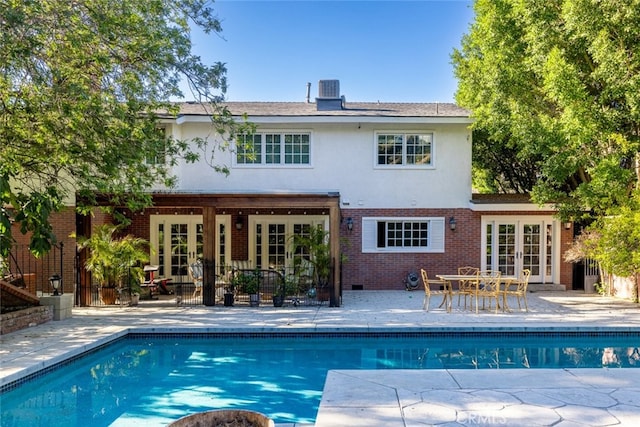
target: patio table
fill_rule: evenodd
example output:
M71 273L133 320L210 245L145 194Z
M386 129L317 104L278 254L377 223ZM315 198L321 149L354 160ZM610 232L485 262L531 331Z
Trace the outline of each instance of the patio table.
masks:
M452 282L456 282L467 281L471 283L475 283L476 310L477 312L477 292L480 281L479 282L477 274L442 274L435 276L446 283L443 300L439 307L448 302L449 312L453 298L453 287ZM510 285L517 282L518 278L514 276L500 276L500 289L498 291L502 296L503 301L502 308L503 311L510 312L507 304L506 291Z

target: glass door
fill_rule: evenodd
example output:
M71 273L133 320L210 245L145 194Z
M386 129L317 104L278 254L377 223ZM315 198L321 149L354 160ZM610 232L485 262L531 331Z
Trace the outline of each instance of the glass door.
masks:
M273 268L280 269L289 269L293 267L296 258L309 258L304 248L298 248L294 253L291 235L308 235L311 226L325 226L326 222L324 216L256 216L250 218L250 225L254 233L250 237L250 255L257 267L263 269Z
M188 265L203 256L203 226L202 215L152 215L150 218L150 240L152 251L150 258L151 263L159 267L156 277L163 277L170 278L176 283L188 281Z
M537 283L548 283L553 281L555 262L555 250L553 230L553 220L547 220L543 217L520 218L504 217L497 217L493 218L483 218L483 269L491 269L500 270L504 275L517 276L524 269L529 269L531 273L530 282Z
M181 282L188 281L188 265L192 263L199 258L203 258L203 243L204 231L202 215L151 215L150 220L150 240L152 251L149 263L160 266L156 277L165 277L170 278L175 282ZM215 241L216 247L216 265L223 266L230 260L231 248L231 239L227 232L230 224L230 215L216 215Z

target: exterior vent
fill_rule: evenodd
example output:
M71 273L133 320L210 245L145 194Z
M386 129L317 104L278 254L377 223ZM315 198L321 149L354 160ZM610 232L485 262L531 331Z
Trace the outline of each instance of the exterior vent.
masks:
M344 109L345 100L340 95L339 80L319 80L319 95L316 99L316 107L318 111L335 111Z
M334 98L332 99L340 98L339 80L319 80L319 98Z

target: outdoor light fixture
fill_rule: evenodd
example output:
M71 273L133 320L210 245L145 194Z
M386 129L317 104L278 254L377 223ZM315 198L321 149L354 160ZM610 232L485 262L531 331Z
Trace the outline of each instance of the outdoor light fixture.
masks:
M235 226L237 230L242 230L243 226L243 220L241 216L239 214L236 219Z
M60 276L57 274L53 274L49 279L49 281L54 290L53 296L59 296L58 290L61 285L62 280Z
M563 223L564 229L567 230L571 229L572 223L569 221L567 221Z
M351 232L353 229L354 224L353 223L353 219L352 217L348 217L346 220L346 226L349 232Z
M456 221L454 217L450 217L449 222L449 227L451 231L455 231L456 229Z

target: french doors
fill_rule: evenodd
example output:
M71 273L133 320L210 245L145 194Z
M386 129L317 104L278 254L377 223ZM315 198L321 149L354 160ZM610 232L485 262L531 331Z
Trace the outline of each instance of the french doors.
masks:
M249 217L249 259L252 265L262 269L275 268L280 269L284 268L288 269L296 265L295 258L309 258L306 248L298 248L294 253L292 235L307 235L311 227L318 226L326 228L328 221L326 216L304 215L256 215ZM151 264L160 266L157 276L171 278L176 282L188 281L188 265L203 256L203 220L201 215L151 215L150 219ZM231 217L227 215L216 215L215 243L216 247L216 265L224 266L231 264L232 242L230 232Z
M525 268L531 271L530 282L537 283L553 283L558 273L559 262L558 258L559 234L555 232L558 226L557 222L551 217L483 217L483 257L482 268L500 270L503 275L516 276Z
M308 258L305 248L298 248L294 251L292 236L297 235L305 236L309 234L310 227L326 227L327 222L323 216L294 216L266 215L251 217L249 223L253 232L249 237L250 257L258 268L267 269L267 268L288 269L296 265L296 258Z
M175 282L182 282L188 280L188 265L198 259L203 257L203 220L201 215L151 215L150 220L150 241L152 248L151 263L159 267L157 277L165 277L170 278ZM217 265L225 265L226 259L230 253L230 239L227 235L230 219L229 215L217 215L216 220L216 247Z

